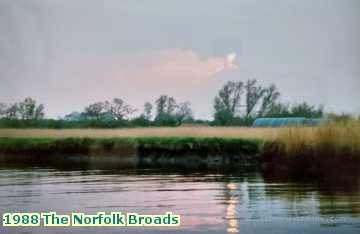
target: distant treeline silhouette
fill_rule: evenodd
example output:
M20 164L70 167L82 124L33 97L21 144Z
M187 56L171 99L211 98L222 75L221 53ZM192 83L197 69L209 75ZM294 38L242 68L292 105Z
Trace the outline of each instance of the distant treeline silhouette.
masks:
M261 117L297 117L320 118L324 116L323 106L316 107L305 102L298 104L291 105L279 102L280 93L275 85L271 85L267 87L262 86L255 79L251 79L244 82L240 81L228 81L218 92L213 101L213 120L205 120L195 119L190 102L179 102L173 97L166 95L161 95L154 103L146 102L143 109L140 114L135 114L139 111L127 103L121 98L115 98L110 101L92 103L84 108L82 112L73 112L60 119L45 119L45 109L43 104L39 104L33 99L29 97L22 101L7 105L0 102L0 127L19 128L98 128L138 127L161 126L178 126L185 123L220 126L250 126L255 119ZM347 115L338 116L332 115L334 117L344 119L351 117Z

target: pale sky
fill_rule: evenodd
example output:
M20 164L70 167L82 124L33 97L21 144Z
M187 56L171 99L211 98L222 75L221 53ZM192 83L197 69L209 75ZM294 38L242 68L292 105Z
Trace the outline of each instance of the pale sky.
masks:
M329 111L360 113L360 0L223 0L219 1L207 0L137 0L0 0L0 102L14 102L30 96L45 104L47 117L62 116L75 110L80 111L89 103L120 97L141 110L145 101L153 102L161 93L173 96L179 101L191 101L197 118L210 118L212 114L212 101L218 90L227 80L244 80L254 77L264 84L275 83L281 92L283 101L293 103L305 101L315 104L324 104Z

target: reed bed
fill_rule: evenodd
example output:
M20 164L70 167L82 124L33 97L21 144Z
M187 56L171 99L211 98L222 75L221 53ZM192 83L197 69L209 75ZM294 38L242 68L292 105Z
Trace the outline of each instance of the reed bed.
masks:
M60 130L48 129L0 129L0 138L57 138L99 138L103 139L110 138L149 138L153 137L160 138L188 137L203 138L230 138L257 139L262 141L281 145L284 154L291 156L295 156L309 150L311 150L320 155L323 150L330 151L334 154L339 154L345 151L349 154L356 155L360 155L360 121L355 120L344 123L333 123L316 127L295 127L273 128L258 128L236 127L191 127L161 128L146 128L112 129L64 129Z
M301 127L285 128L279 129L276 134L274 141L281 143L285 146L285 153L290 156L293 155L297 155L305 150L312 149L315 154L321 155L324 150L328 155L331 151L332 155L344 154L357 155L360 157L360 121L348 121L350 122L338 123L332 123L312 128L299 128Z
M304 174L322 176L326 179L330 173L333 176L339 176L345 174L359 175L360 171L360 121L355 120L341 123L332 123L312 128L303 128L299 127L279 129L274 139L266 143L263 150L262 165L271 172L275 172L286 171L293 175L303 176Z
M141 138L146 137L169 138L173 137L228 138L256 139L269 142L275 142L284 146L284 152L288 155L295 155L307 149L312 149L316 151L323 149L331 150L334 153L342 153L345 149L348 153L355 154L360 154L360 121L354 121L343 123L333 123L316 127L295 127L273 128L256 128L234 127L187 127L165 128L140 128L118 129L65 129L61 130L47 129L0 129L0 138L103 138Z
M335 123L314 127L257 128L227 127L193 127L159 128L103 129L73 129L59 130L37 129L0 129L0 151L13 153L40 152L48 153L55 152L63 153L81 152L85 153L104 150L120 152L125 149L131 152L149 154L165 154L169 156L185 156L189 154L204 154L224 155L228 154L235 155L247 154L258 160L261 167L265 172L285 172L289 175L313 175L326 178L325 175L360 174L360 121L355 120L343 123Z

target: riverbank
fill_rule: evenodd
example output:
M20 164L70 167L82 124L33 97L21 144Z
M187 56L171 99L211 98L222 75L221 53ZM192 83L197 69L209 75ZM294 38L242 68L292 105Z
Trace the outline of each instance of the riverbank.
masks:
M290 175L296 177L301 177L305 175L320 177L325 179L329 176L339 176L344 174L360 176L360 120L349 121L349 122L329 124L308 129L304 128L290 128L280 129L274 140L269 141L265 144L261 154L261 165L264 171L273 174L281 174Z
M36 155L37 160L43 161L57 159L70 155L82 156L81 160L90 158L93 162L100 163L110 159L116 161L126 157L136 165L144 166L197 168L202 167L243 167L251 166L261 169L264 173L286 175L293 177L315 176L324 178L329 175L344 174L358 175L360 171L360 125L358 121L341 124L331 124L312 128L306 127L257 129L249 128L218 128L206 127L184 128L153 128L110 130L87 129L81 130L18 130L10 129L0 132L0 154L2 160L10 160L14 158L23 158Z
M260 146L264 142L259 140L247 140L239 138L221 138L169 137L134 137L132 138L0 138L0 160L7 161L15 159L16 161L29 160L27 159L44 161L60 157L77 156L82 160L84 158L98 161L105 161L117 159L120 161L125 158L131 161L135 164L147 165L172 166L180 165L185 167L202 166L211 166L218 167L226 165L231 166L237 165L240 166L257 165Z

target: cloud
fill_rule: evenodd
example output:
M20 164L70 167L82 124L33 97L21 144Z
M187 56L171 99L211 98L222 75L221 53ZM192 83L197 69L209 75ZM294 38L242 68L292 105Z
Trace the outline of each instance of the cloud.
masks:
M236 60L235 62L236 56L237 56L235 52L233 52L227 55L227 65L229 68L233 68L235 69L239 67L235 64Z
M180 49L166 49L146 54L135 56L122 64L118 64L115 68L116 72L113 76L117 79L126 80L130 79L138 82L179 85L186 85L203 82L213 77L217 74L229 70L233 70L238 68L236 61L236 53L232 52L222 57L210 57L201 56L196 52L192 50Z
M203 92L211 82L211 78L227 77L226 71L237 69L235 52L218 56L204 56L191 49L162 49L160 50L144 51L140 53L131 53L119 55L89 54L76 53L72 54L64 53L58 53L48 61L50 66L38 66L32 65L17 76L16 95L12 94L10 102L19 100L28 96L32 96L45 104L48 116L54 117L76 110L80 110L90 103L98 101L108 100L114 97L120 97L140 109L145 101L152 101L161 94L169 94L180 100L190 100L196 108L197 101L206 99L209 94L205 93L198 98L199 92ZM204 105L200 104L199 109Z

